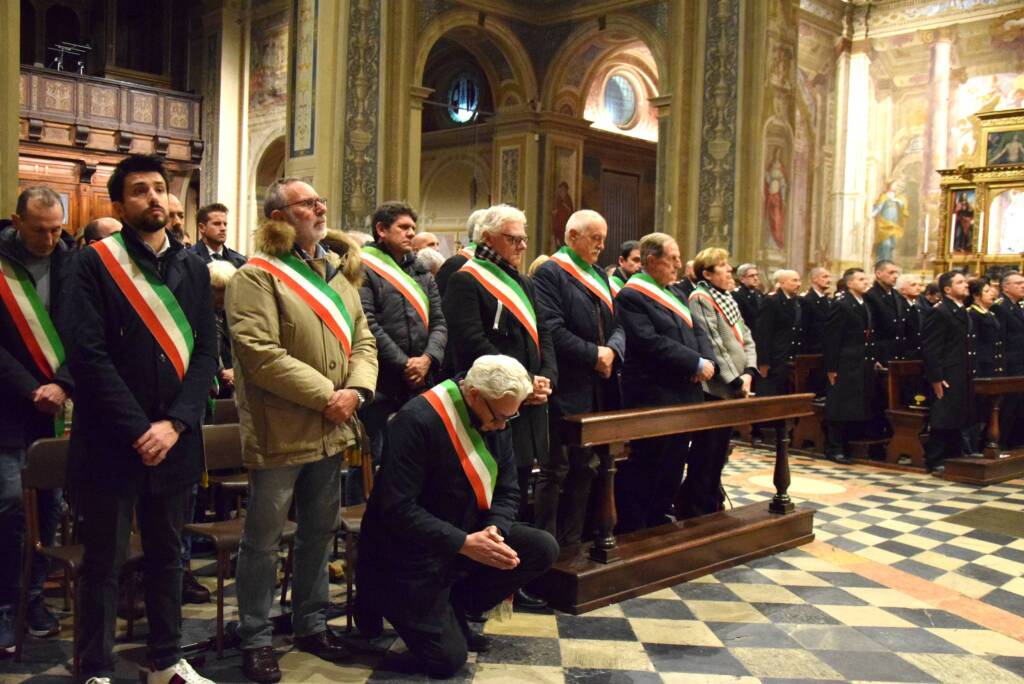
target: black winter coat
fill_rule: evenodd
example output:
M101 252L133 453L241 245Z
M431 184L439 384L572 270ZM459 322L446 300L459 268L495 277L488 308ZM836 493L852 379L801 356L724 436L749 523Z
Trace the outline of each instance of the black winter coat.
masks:
M397 265L422 287L429 300L429 329L423 325L422 319L406 298L390 283L364 264L365 279L360 289L360 297L369 328L376 339L379 367L376 394L402 404L417 392L410 390L404 379L403 372L409 358L426 354L432 359L431 371L427 379L426 388L433 386L444 359L448 332L439 294L433 276L417 262L414 254L410 252ZM378 242L370 245L387 252Z
M1004 352L1001 328L994 312L990 309L987 311L971 305L968 309L972 330L975 335L976 359L976 377L992 377L1004 375L1004 365L1003 360Z
M1004 362L1005 374L1009 376L1024 375L1024 307L1019 303L1014 303L1003 296L990 308L995 314L1000 323L1004 345Z
M628 407L660 406L703 402L702 383L691 382L691 377L697 372L699 358L718 365L713 348L704 329L698 323L691 328L674 313L642 293L630 288L623 288L615 300L619 318L625 332L627 354L622 371L622 380L624 405Z
M455 374L465 373L480 356L491 354L503 354L517 359L532 376L539 375L550 379L554 393L559 391L558 374L555 351L547 325L538 312L539 350L528 332L507 308L498 309L498 300L482 287L473 276L463 270L452 275L442 301L443 308L448 325L450 342L447 353L452 355L452 369ZM548 452L548 428L547 405L524 405L520 408L520 416L511 422L510 427L517 462L521 468L529 466ZM511 268L504 268L506 273L517 280L531 302L536 314L538 307L534 286L529 280Z
M211 298L209 272L202 260L190 253L168 232L171 247L159 260L128 225L122 234L133 260L167 285L180 305L194 333L194 347L185 376L181 380L157 342L110 275L95 248L80 253L68 290L70 315L65 316L68 363L77 387L70 449L72 481L101 492L142 494L173 491L199 481L203 466L201 423L218 362L217 333ZM177 419L187 426L163 462L154 467L145 466L132 445L156 420Z
M222 257L236 268L241 268L247 261L247 257L240 253L224 245L222 248ZM206 244L201 240L188 249L191 252L199 257L207 264L211 263L215 259Z
M945 381L947 385L942 399L936 398L930 409L929 417L931 426L937 429L960 429L973 424L974 403L972 378L975 372L975 335L966 308L945 297L932 309L924 324L922 352L925 379L930 383Z
M893 288L887 293L880 284L875 282L864 296L864 300L870 308L875 332L878 359L883 365L887 364L890 360L899 358L900 353L903 348L905 307L905 299Z
M457 253L443 262L435 277L440 296L443 298L447 287L448 282L452 275L461 269L468 260L464 255Z
M866 303L859 303L854 296L848 294L837 300L830 310L825 330L824 351L825 372L837 372L837 381L826 389L826 415L829 420L854 422L868 420L874 416L877 409L877 380L874 365L876 361L871 314Z
M54 436L54 417L36 410L30 397L40 385L56 382L70 395L75 387L67 363L56 370L54 379L47 379L34 362L6 307L0 302L0 449L25 449L36 439ZM66 299L61 295L64 284L70 276L75 255L73 241L63 237L50 257L50 316L59 331L61 318L69 309ZM0 257L24 267L24 247L19 243L15 228L9 227L0 232Z
M601 300L554 261L549 261L539 268L533 278L537 296L538 315L543 318L551 334L559 373L559 391L551 396L551 408L553 415L569 415L618 408L617 369L625 355L625 334L615 316ZM611 378L605 381L594 371L598 346L607 346L615 351L617 362ZM607 282L607 277L598 269L599 276Z
M831 296L825 295L820 295L813 288L800 298L801 310L801 352L805 354L821 354L823 350L824 331L829 312L834 302Z
M761 304L754 336L758 366L769 366L769 379L775 382L761 384L770 384L769 390L772 395L784 392L784 380L787 373L787 362L791 361L800 350L800 334L802 326L802 311L800 302L796 297L788 298L779 291L764 298Z
M904 318L904 339L900 358L907 360L916 360L921 358L921 339L923 331L924 320L931 311L931 305L926 309L922 309L921 305L916 301L912 304L904 298L903 304Z
M741 284L731 293L736 301L740 311L742 319L751 332L752 336L756 335L756 329L758 316L761 304L765 296L759 289L753 288Z
M450 588L460 561L459 552L467 535L494 524L506 537L518 511L519 495L515 458L512 451L509 430L481 433L499 469L490 509L482 512L441 419L424 397L418 396L409 401L388 424L383 463L362 522L357 574L361 597L387 618L430 631L440 631L445 621Z

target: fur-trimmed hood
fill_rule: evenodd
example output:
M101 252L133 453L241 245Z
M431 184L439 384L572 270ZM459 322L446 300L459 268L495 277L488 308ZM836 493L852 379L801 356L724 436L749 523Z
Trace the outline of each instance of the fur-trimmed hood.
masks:
M361 253L358 243L342 231L329 230L321 243L328 252L328 258L332 263L353 286L359 287L363 278ZM288 253L293 249L295 241L295 228L286 222L274 220L266 220L260 224L254 235L254 244L256 251L275 255Z

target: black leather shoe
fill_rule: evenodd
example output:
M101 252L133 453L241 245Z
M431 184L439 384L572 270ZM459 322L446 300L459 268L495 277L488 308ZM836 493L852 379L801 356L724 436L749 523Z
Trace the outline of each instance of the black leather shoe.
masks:
M273 647L267 646L253 649L246 649L242 651L243 656L242 669L243 673L250 681L262 684L272 684L280 681L282 676Z
M467 650L471 652L484 653L490 650L492 643L492 639L484 634L476 632L470 629L466 629L465 634L467 645Z
M938 465L927 469L927 473L933 474L940 475L944 473L946 469L944 465Z
M342 639L333 634L329 628L322 632L312 635L295 638L295 644L297 648L329 662L345 661L350 659L350 654Z
M182 584L182 604L202 604L209 603L211 599L210 591L197 581L192 572L187 571L183 573Z
M827 459L835 463L844 465L848 465L853 463L853 459L847 456L842 454L837 454L839 455L829 456Z
M543 609L548 607L547 602L526 592L524 589L518 589L514 597L514 606L520 608L538 610Z

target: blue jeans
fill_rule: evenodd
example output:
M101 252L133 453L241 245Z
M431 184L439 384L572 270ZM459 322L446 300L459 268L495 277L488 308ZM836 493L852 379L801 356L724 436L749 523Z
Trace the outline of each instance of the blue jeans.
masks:
M236 581L240 620L239 635L242 649L253 649L271 645L272 627L269 615L275 592L276 573L281 536L293 498L296 504L296 532L293 564L292 619L294 634L298 637L318 634L327 628L325 612L329 605L328 563L333 539L340 517L341 458L337 456L301 465L250 471L249 503L238 557Z
M17 449L0 450L0 607L11 607L17 604L19 595L22 551L24 545L25 519L22 498L21 472L25 462L25 450ZM43 546L53 545L56 529L60 519L62 491L58 489L38 491L38 509L40 536ZM40 555L36 555L33 562L31 582L28 591L31 600L42 594L48 567L48 561Z
M190 563L192 556L192 538L191 534L183 530L181 534L181 551L182 567L186 572L190 571ZM184 520L186 525L195 522L195 517L198 492L198 484L192 486L185 510L184 515Z

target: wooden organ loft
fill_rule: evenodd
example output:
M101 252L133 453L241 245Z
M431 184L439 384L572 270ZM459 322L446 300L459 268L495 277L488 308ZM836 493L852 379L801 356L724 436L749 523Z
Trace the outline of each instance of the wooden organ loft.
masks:
M202 159L201 98L195 91L189 46L190 27L198 26L200 3L193 0L51 0L21 0L21 63L19 83L19 190L31 185L47 185L59 193L65 206L65 230L74 235L93 218L112 215L106 184L114 165L129 153L148 153L163 156L170 178L170 191L182 200L188 221L198 209L199 167Z

